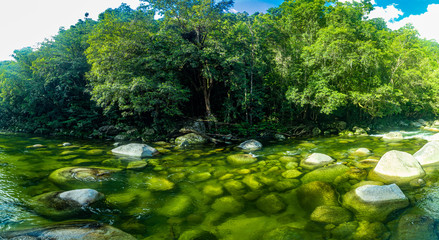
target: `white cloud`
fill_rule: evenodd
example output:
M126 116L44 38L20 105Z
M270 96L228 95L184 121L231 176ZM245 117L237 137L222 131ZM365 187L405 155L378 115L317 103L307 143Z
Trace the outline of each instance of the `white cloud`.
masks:
M389 5L385 8L381 7L375 7L373 11L369 14L369 17L370 19L375 18L382 18L387 22L391 22L398 18L404 14L401 10L396 8L394 3L393 5Z
M435 40L439 43L439 33L437 25L439 22L439 4L432 4L427 7L427 12L419 15L411 15L398 21L392 21L392 19L386 18L387 25L391 30L396 30L410 23L417 29L421 37L421 38L425 38L429 40Z
M343 3L347 2L351 2L351 3L355 1L357 2L361 2L361 0L338 0L338 1ZM376 4L375 0L371 0L372 5L375 5Z
M0 1L0 30L1 34L0 41L0 61L13 59L10 56L14 50L30 46L34 46L38 43L57 34L60 27L68 27L76 23L79 19L83 19L86 12L88 12L91 18L96 19L100 13L104 11L108 8L117 8L123 1L133 8L137 8L140 4L139 0L77 0L73 1L69 0L40 0L36 1L20 0L12 1Z
M231 9L230 12L235 14L239 12L235 9Z

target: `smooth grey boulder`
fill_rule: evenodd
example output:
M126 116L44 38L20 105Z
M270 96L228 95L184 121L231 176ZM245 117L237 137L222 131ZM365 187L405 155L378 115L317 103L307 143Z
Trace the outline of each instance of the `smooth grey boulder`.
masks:
M130 156L143 158L144 157L150 157L158 153L156 149L145 144L134 143L130 143L132 144L123 145L116 148L112 150L111 149L112 153Z
M261 143L258 141L253 139L242 142L239 146L237 147L247 151L254 151L259 150L263 147Z
M325 166L326 165L335 161L334 159L329 156L325 154L319 153L314 153L305 159L306 160L301 161L300 166L307 169L313 169Z
M391 142L400 141L404 139L404 138L401 132L390 132L385 134L384 134L382 138L385 141Z
M436 240L439 238L436 234L435 220L430 217L416 214L406 214L400 218L397 229L396 233L392 239L393 240L410 240L414 239L431 240Z
M374 169L370 172L369 177L370 179L380 181L388 184L390 183L403 184L407 184L411 181L415 179L421 178L426 175L424 170L418 161L412 155L404 152L393 150L388 152L383 155Z
M136 240L133 236L118 229L108 225L92 221L74 221L76 222L71 222L54 225L46 227L30 229L28 230L12 231L0 233L0 239L29 240L47 239L56 240L104 240Z
M73 201L77 203L82 206L87 206L102 199L104 195L95 190L91 189L76 189L78 190L73 190L60 193L58 196L61 199L69 201Z
M385 185L381 186L377 185L364 185L350 191L343 196L343 206L353 212L358 219L364 220L372 222L377 221L384 221L391 212L409 206L409 200L395 183L390 185Z
M438 163L439 163L439 142L437 141L431 141L424 145L420 150L416 152L413 156L422 166L427 165Z

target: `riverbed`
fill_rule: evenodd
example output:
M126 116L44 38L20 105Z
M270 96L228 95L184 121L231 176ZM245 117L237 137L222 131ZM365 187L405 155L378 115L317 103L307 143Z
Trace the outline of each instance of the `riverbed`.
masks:
M368 222L356 219L354 214L344 223L330 224L311 220L309 210L304 207L297 193L303 184L316 180L328 183L334 188L341 204L341 196L357 184L368 180L368 174L382 155L391 150L402 151L413 154L427 143L426 139L435 132L419 131L403 132L404 140L393 142L382 141L381 135L344 137L336 136L263 142L263 149L247 153L233 145L221 146L210 144L182 149L178 149L170 143L162 142L148 143L161 153L144 159L136 159L112 154L113 141L90 141L46 138L4 133L0 134L0 233L48 226L61 222L80 219L90 219L112 226L132 235L137 239L341 239L388 239L397 235L401 217L411 213L417 213L434 221L439 218L439 195L436 169L428 171L423 185L401 189L410 201L410 205L393 213L383 221ZM104 203L84 209L87 214L62 219L39 215L29 204L30 200L42 194L58 191L65 191L80 188L93 188L105 196ZM107 181L99 181L92 184L80 182L76 185L62 185L48 178L56 170L68 167L113 169L118 171ZM323 153L335 159L333 166L342 165L348 167L341 175L345 178L307 174L313 171L301 168L300 161L313 153ZM228 159L235 154L247 154L257 159L252 163L240 165L232 164ZM359 154L355 152L359 147L371 150L369 154ZM63 146L64 142L70 142L70 146ZM368 232L368 228L376 232Z

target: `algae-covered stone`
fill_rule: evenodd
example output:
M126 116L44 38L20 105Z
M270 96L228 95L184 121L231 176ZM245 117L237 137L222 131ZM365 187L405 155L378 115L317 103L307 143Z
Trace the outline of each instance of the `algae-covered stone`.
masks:
M420 240L437 240L439 237L437 234L437 230L435 220L428 216L424 216L415 214L407 214L403 216L399 221L397 229L396 234L393 239L398 240L415 240L413 239Z
M303 185L297 189L297 195L300 205L306 210L310 212L314 211L316 207L321 206L338 206L339 204L338 199L338 195L333 187L328 183L323 182L319 181L315 181Z
M249 151L253 151L260 150L262 148L262 144L258 141L253 139L249 140L248 140L241 143L238 147L244 150Z
M287 170L282 173L282 175L283 177L288 179L295 178L300 177L298 176L302 175L302 171L301 173L300 171L295 169L290 169L292 170Z
M203 189L203 194L204 194L211 197L216 197L222 195L224 192L223 187L220 185L206 185Z
M56 170L49 175L49 180L58 185L64 188L72 188L96 186L100 186L104 182L115 181L112 179L112 175L120 170L116 169L98 168L71 167L67 167Z
M85 215L86 211L85 207L92 205L98 202L104 198L103 194L100 193L92 189L80 189L76 190L62 192L51 192L39 195L31 199L29 205L34 211L40 215L50 218L59 220L68 218L73 217L83 217L89 215Z
M127 166L126 169L133 170L142 169L146 167L147 166L147 162L143 161L130 161Z
M267 214L273 214L278 213L284 210L286 206L286 205L281 198L277 195L272 193L273 194L266 195L259 198L256 202L256 204L257 208Z
M264 185L258 181L254 175L247 175L243 180L242 182L246 185L251 189L253 190L257 190L261 189Z
M302 161L301 160L300 166L307 169L313 169L324 166L335 161L331 157L325 154L319 153L313 153L308 157Z
M323 238L319 233L311 232L306 231L306 230L294 228L289 226L284 226L275 229L265 234L264 235L262 239L273 240L323 240Z
M210 172L201 172L203 173L198 173L192 174L189 176L189 180L193 182L200 182L205 181L211 178L211 176L212 176Z
M381 181L385 183L397 183L398 185L410 183L409 182L414 179L421 178L426 174L422 167L416 159L411 155L407 153L399 151L393 150L388 152L383 155L375 168L371 171L369 176L372 180L376 180Z
M288 162L285 166L285 168L289 170L294 169L296 169L299 165L299 163L295 162Z
M299 187L301 184L300 180L296 179L288 179L280 181L279 181L274 184L274 189L279 192L283 192L284 191L293 189Z
M174 217L181 216L187 213L193 205L192 203L192 199L190 196L184 195L177 195L177 196L170 199L166 201L163 207L158 209L157 212L161 215L169 217Z
M188 230L181 234L178 240L217 240L218 238L212 233L207 231L201 230Z
M351 213L347 210L341 207L335 206L318 206L312 213L310 217L311 220L317 222L328 224L334 224L336 225L350 221L352 217Z
M439 163L439 141L431 141L424 145L420 150L416 152L413 156L422 166L428 165L435 164Z
M144 144L134 143L130 143L132 144L123 145L116 148L112 150L112 153L142 158L145 157L150 157L158 153L158 151L154 148L148 145Z
M133 192L125 192L123 193L119 193L111 194L106 197L106 201L110 206L122 209L131 207L136 203L138 195Z
M307 183L315 181L319 181L331 183L339 176L343 175L344 174L350 170L350 168L344 165L340 164L336 164L317 169L306 174L301 178L302 183Z
M365 148L360 148L356 149L353 153L354 155L361 156L366 156L371 154L371 151L369 149Z
M244 215L242 215L234 218L230 218L226 221L217 227L218 239L230 240L234 239L245 240L249 240L262 239L263 234L271 229L275 228L278 224L274 218L268 217L251 217Z
M354 233L352 237L355 240L362 240L381 239L388 239L390 234L388 230L384 224L380 222L374 222L360 221L357 229Z
M164 177L152 176L146 182L147 188L152 191L167 191L173 189L175 184Z
M194 133L190 133L176 138L175 140L175 144L178 145L180 145L185 142L189 145L203 144L207 142L206 138Z
M84 153L87 155L92 156L99 156L105 154L105 151L100 149L94 149L90 150Z
M257 161L257 158L250 154L235 154L227 157L227 160L230 164L235 165L240 165L249 164L253 163Z
M219 212L228 213L238 213L242 211L244 207L244 204L235 199L234 197L230 196L227 196L216 199L215 202L212 204L212 208L217 211Z
M240 195L245 193L245 186L242 182L235 180L230 180L226 182L225 181L224 186L229 193L233 195Z
M92 221L76 221L72 222L69 222L37 228L27 230L13 231L0 233L0 239L29 240L40 239L69 240L69 239L82 240L136 240L133 236L120 230L108 225Z
M353 222L348 222L342 223L338 226L331 230L331 235L336 239L352 239L352 235L354 234L357 229L359 225L358 222L352 221Z
M391 212L408 206L409 202L408 199L396 184L380 186L374 185L365 185L350 191L343 196L343 206L352 211L356 216L359 219L370 221L384 221Z

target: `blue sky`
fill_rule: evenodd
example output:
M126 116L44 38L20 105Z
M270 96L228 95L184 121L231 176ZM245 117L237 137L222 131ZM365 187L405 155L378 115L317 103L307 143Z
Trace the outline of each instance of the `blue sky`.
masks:
M129 4L132 8L136 8L140 4L139 0L77 0L73 1L69 0L14 0L7 1L5 0L0 2L0 61L13 59L11 57L14 50L29 46L37 48L39 43L56 35L60 27L68 27L84 17L85 12L90 13L90 17L96 19L99 14L108 8L116 8L123 2ZM423 38L434 39L439 42L439 32L436 26L439 22L439 0L434 1L430 0L372 0L376 9L370 15L371 18L376 17L383 17L388 23L389 28L393 29L397 29L409 23L413 24ZM264 12L269 8L278 6L284 1L280 0L235 0L235 6L232 8L237 11L246 11L251 14L255 12ZM341 1L357 1L355 0L338 0Z

